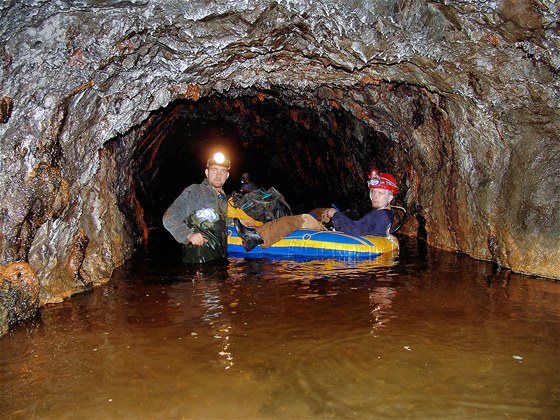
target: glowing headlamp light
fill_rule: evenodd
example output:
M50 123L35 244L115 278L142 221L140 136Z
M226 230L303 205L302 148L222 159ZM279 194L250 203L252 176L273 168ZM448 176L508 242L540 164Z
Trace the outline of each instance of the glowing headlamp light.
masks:
M207 162L207 167L214 165L221 166L229 170L231 166L231 163L229 159L225 157L226 156L222 153L220 152L216 152Z
M221 164L225 162L225 156L220 152L214 154L213 159L216 163Z
M367 184L368 184L368 187L373 187L377 186L381 184L381 179L377 170L375 170L375 169L371 171Z

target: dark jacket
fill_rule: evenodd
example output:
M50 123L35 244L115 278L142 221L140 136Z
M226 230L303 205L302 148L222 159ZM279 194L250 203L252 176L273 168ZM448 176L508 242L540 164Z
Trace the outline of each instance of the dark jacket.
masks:
M392 231L391 227L394 219L394 214L392 210L384 209L373 209L358 220L352 220L343 213L338 211L332 216L332 223L335 230L349 234L362 236L366 235L379 236L385 236Z
M204 262L225 257L227 249L227 202L225 194L220 194L205 180L200 184L193 184L187 187L183 191L166 211L163 217L163 225L172 235L176 241L184 245L183 258L184 262ZM192 232L199 232L209 241L205 245L197 246L190 244L187 238Z

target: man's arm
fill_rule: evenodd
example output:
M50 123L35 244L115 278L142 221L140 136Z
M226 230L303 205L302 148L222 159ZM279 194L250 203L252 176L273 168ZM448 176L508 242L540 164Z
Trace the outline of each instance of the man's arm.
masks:
M333 216L333 225L337 231L340 231L348 234L359 235L386 236L388 227L390 226L392 221L390 210L372 210L360 219L355 221L349 218L341 212L336 212Z
M186 225L185 221L186 217L194 210L192 200L194 199L191 187L185 189L166 211L163 217L163 225L172 235L177 242L185 244L191 243L190 242L187 237L194 232Z

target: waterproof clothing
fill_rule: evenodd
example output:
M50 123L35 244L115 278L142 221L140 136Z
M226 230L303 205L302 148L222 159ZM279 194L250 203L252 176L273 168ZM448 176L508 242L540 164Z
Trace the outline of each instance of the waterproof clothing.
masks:
M373 209L358 220L353 220L338 210L332 217L332 224L335 230L353 235L363 236L367 235L378 236L386 236L390 233L392 233L392 225L394 218L394 214L392 210L386 209Z
M201 263L226 257L227 249L227 202L225 193L216 191L206 179L200 184L193 184L186 188L166 211L163 217L163 225L173 236L177 242L183 244L183 261L189 263ZM187 238L192 233L200 232L208 242L201 246L191 244Z

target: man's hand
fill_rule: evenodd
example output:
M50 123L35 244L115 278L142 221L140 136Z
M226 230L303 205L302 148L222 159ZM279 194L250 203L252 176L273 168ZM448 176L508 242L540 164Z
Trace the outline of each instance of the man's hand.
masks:
M333 217L333 216L337 211L337 210L333 208L329 208L325 213L326 215L329 219Z
M312 210L309 214L319 221L324 224L328 223L330 221L331 217L328 213L331 208L317 208L313 210Z
M198 233L193 233L188 236L187 238L191 244L198 246L202 246L209 241L205 238L204 238L202 234L197 232Z

